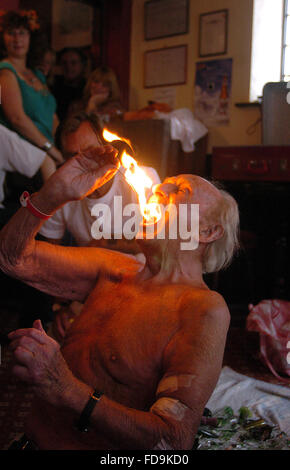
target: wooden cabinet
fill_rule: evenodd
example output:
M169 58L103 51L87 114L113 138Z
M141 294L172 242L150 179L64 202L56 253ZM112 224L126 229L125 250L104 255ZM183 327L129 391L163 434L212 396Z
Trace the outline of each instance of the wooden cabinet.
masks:
M290 146L247 146L243 147L214 147L212 157L212 177L219 180L240 181L290 181Z
M207 171L206 160L206 148L207 138L202 138L196 143L194 152L187 153L183 152L180 141L172 140L170 134L170 125L168 120L153 119L133 121L124 121L120 119L112 121L108 125L109 130L129 139L131 142L136 153L136 158L141 165L154 167L157 171L162 181L166 176L189 173L196 174L202 176L206 176Z
M233 321L241 325L247 316L249 303L256 303L263 299L280 298L290 300L290 203L290 146L257 146L253 147L217 147L213 149L211 171L212 178L221 182L225 188L234 196L238 203L240 212L241 251L228 270L222 271L211 280L212 286L224 296L233 315Z

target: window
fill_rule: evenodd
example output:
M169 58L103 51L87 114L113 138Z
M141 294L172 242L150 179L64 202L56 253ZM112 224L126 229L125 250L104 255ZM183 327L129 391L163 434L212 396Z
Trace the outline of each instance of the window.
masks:
M283 32L282 47L281 80L283 81L290 82L290 0L284 0L283 24L283 25Z
M269 82L279 82L281 79L282 64L286 64L283 69L286 77L286 66L289 74L290 58L290 47L285 47L285 59L283 63L283 55L281 53L283 22L283 9L285 5L285 0L254 0L252 31L251 75L250 76L250 101L256 101L262 95L264 85ZM288 40L290 36L290 25L288 28ZM288 12L290 7L286 5ZM286 38L286 42L290 43Z

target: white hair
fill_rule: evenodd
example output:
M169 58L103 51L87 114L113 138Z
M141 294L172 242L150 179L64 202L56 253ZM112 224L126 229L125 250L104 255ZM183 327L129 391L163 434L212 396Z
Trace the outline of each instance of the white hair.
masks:
M224 232L222 237L209 244L206 248L203 257L203 271L206 273L210 273L215 272L227 267L230 263L235 253L239 247L239 242L238 238L239 230L239 213L238 206L234 198L227 192L218 188L223 199L222 203L219 204L218 208L217 221L223 228Z

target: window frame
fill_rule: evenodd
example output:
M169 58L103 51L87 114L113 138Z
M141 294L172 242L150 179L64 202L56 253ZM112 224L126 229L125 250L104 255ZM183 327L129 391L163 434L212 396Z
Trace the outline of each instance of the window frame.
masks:
M289 47L290 49L290 44L286 45L286 34L287 30L290 26L290 16L288 13L288 4L289 0L284 0L283 11L283 18L282 37L281 58L281 73L280 78L281 76L281 81L285 81L285 76L289 77L285 73L285 52L287 47Z

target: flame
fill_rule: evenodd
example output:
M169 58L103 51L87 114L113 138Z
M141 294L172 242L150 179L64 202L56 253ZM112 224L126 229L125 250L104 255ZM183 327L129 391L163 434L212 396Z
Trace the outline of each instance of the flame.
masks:
M127 181L136 192L137 192L141 213L145 220L147 224L157 222L161 217L160 207L158 203L147 203L146 193L146 189L149 190L152 188L153 183L151 178L147 175L143 169L139 167L136 161L132 156L128 155L126 151L123 151L121 158L121 163L125 170L125 177Z
M124 141L125 142L131 147L131 143L130 140L126 139L122 137L122 138L120 137L116 134L112 133L106 129L104 129L103 132L103 138L108 142L112 142L116 140Z
M135 191L137 194L141 212L146 224L156 223L161 217L160 205L156 202L147 203L146 192L150 191L153 185L153 181L142 168L140 168L136 160L124 150L122 153L120 160L122 165L125 170L125 175L126 180ZM118 140L126 142L131 147L130 141L111 132L104 128L103 137L107 142L113 142L114 140Z

